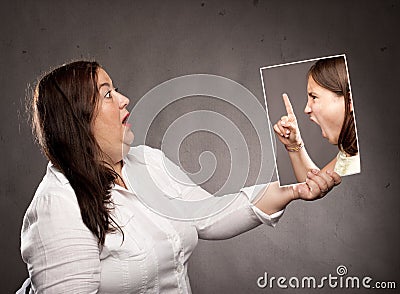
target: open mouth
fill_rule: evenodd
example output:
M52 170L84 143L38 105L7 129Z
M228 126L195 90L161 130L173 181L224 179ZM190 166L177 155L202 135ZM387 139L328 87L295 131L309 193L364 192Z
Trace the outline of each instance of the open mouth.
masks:
M316 124L319 125L319 124L314 118L310 116L309 119Z
M128 112L123 119L122 122L123 125L126 125L127 122L129 117L130 113Z

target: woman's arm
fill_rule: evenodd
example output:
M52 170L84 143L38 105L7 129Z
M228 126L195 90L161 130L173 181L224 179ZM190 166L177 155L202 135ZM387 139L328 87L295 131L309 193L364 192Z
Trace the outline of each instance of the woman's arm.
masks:
M283 209L292 201L296 199L313 200L326 194L336 184L340 183L340 177L333 173L333 175L316 171L310 174L307 182L290 187L279 188L278 182L244 188L238 193L215 197L197 185L195 185L185 173L158 150L142 146L142 151L147 159L148 169L154 183L159 189L164 190L166 195L170 194L169 202L175 199L186 200L188 205L187 210L193 209L199 214L192 214L200 217L191 220L197 230L199 238L211 240L230 238L247 231L263 223L273 226L279 219L283 213ZM140 153L138 147L131 151L137 158ZM221 202L226 205L220 207ZM216 210L215 205L221 208ZM170 189L175 190L173 194Z
M27 264L33 288L36 293L97 293L100 280L100 270L99 249L96 238L86 227L81 219L79 207L75 199L66 197L70 195L74 197L73 191L65 195L36 195L25 215L21 235L21 251L23 259Z
M235 198L231 204L218 214L211 216L207 219L196 222L196 226L200 238L205 239L223 239L230 238L247 231L263 223L274 226L282 215L285 208L289 203L297 199L308 200L314 200L321 198L329 192L333 187L341 182L340 176L334 172L325 172L314 170L308 174L306 183L298 184L288 187L279 187L279 182L274 182L264 185L264 187L260 192L257 186L242 189L241 193ZM221 196L224 197L231 197L232 195Z

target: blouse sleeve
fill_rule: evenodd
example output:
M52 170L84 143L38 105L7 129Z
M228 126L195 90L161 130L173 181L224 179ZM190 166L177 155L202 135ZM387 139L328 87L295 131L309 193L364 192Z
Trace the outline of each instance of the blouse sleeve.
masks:
M254 228L261 224L266 224L272 227L274 227L283 214L284 210L279 211L271 215L265 213L254 205L253 205L252 201L257 198L258 194L267 187L268 184L263 184L244 188L238 193L221 196L222 197L229 197L234 200L225 208L219 212L206 218L196 221L195 223L199 236L199 238L209 240L218 240L231 238ZM198 194L209 193L199 187L202 191L193 191L192 193ZM209 194L209 197L215 197Z
M169 194L173 193L179 195L176 197L191 201L196 200L206 200L212 198L224 199L229 199L228 205L216 213L210 214L210 216L193 221L198 233L200 239L213 239L215 240L230 238L247 231L263 223L273 227L278 221L283 214L284 210L279 211L271 215L266 214L255 206L253 202L264 189L267 188L268 184L259 185L243 188L238 193L215 197L199 186L194 184L185 173L159 150L145 147L145 152L149 164L156 167L152 173L159 187Z
M25 215L21 235L21 251L23 259L27 264L29 273L35 293L97 293L100 280L100 271L99 248L95 237L84 224L81 218L80 210L75 197L68 198L63 195L51 194L53 195L36 195Z

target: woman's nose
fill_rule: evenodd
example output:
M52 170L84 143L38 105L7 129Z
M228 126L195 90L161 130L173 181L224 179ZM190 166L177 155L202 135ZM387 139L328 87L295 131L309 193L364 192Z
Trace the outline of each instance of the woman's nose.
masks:
M309 105L309 103L308 101L305 107L304 112L304 113L309 114L311 113L311 109Z
M124 108L128 105L129 105L130 102L129 98L120 93L118 93L120 102L120 108Z

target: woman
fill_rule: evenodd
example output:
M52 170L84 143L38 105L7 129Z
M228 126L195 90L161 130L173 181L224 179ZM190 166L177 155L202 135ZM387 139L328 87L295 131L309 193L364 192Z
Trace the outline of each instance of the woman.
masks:
M296 199L312 200L322 197L335 185L340 184L340 177L334 172L323 173L315 170L309 173L308 183L288 188L279 188L278 183L254 187L260 199L254 205L249 197L251 189L244 188L230 206L217 215L201 220L186 222L164 218L147 207L135 196L136 186L132 182L147 186L147 180L141 172L134 172L145 166L157 186L167 189L174 188L180 189L179 182L169 186L170 180L163 168L161 151L144 146L129 148L134 136L126 123L129 112L125 109L130 100L118 92L108 74L96 62L78 61L59 67L43 77L37 85L32 105L33 123L39 143L50 162L45 175L25 215L21 235L21 250L23 259L27 264L34 293L191 293L187 272L188 260L199 239L222 239L229 238L265 223L273 226L281 216L286 205ZM197 186L181 197L213 197ZM143 153L148 160L142 160ZM127 176L134 174L134 179Z
M327 139L330 143L338 146L339 150L338 155L321 170L333 170L342 176L358 173L360 172L360 163L356 133L355 123L353 115L353 105L349 85L344 57L343 56L318 60L308 71L308 82L307 87L308 99L304 112L309 115L311 121L320 126L323 137ZM274 130L280 140L285 146L288 152L296 177L299 182L303 182L306 178L308 171L312 169L318 169L309 156L304 145L293 109L288 96L284 93L283 98L287 113L287 115L282 117L274 126Z

